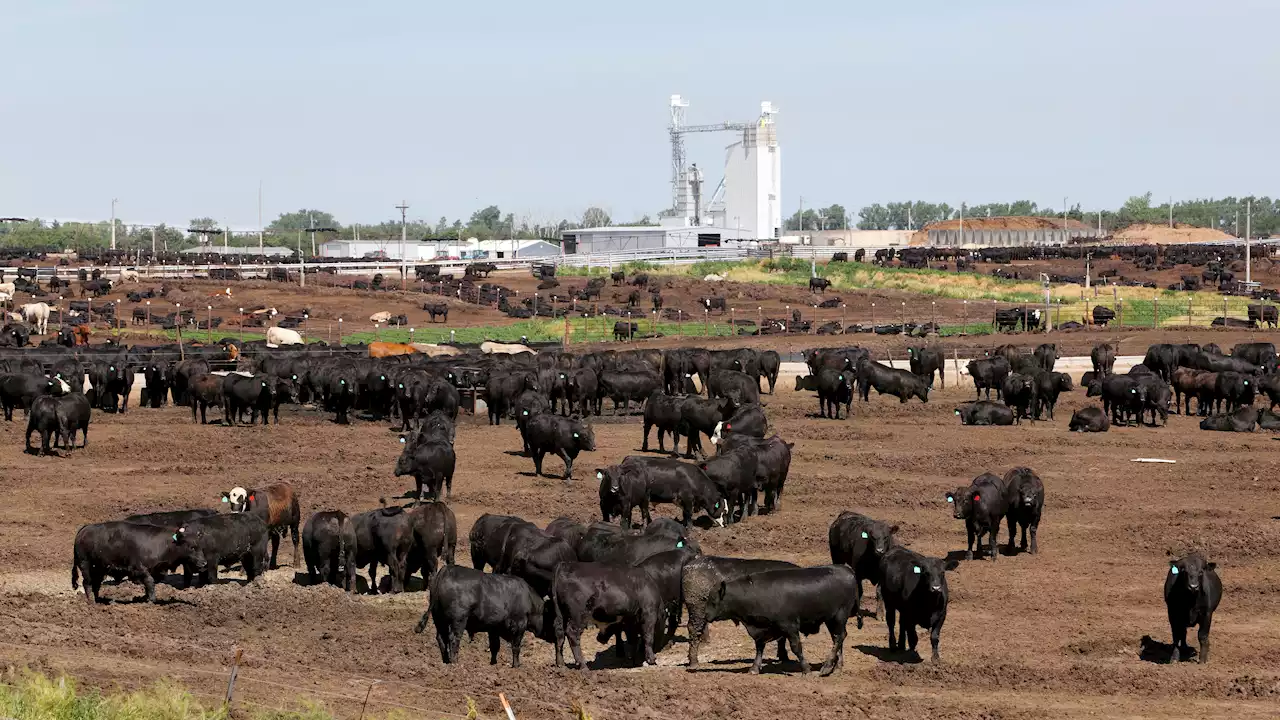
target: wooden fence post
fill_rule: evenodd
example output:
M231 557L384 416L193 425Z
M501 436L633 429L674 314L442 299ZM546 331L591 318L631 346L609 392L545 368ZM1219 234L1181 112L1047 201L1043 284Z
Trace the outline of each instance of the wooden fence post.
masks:
M1158 297L1153 297L1153 328L1158 328Z
M237 648L233 660L226 692L224 700L224 706L228 707L232 704L235 683L238 673L238 666L242 656L242 649Z

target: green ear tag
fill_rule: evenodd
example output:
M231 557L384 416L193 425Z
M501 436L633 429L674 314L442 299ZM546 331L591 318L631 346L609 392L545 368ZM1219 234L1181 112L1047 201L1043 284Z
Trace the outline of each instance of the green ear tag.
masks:
M916 574L920 574L922 569L918 566L913 566L913 573Z

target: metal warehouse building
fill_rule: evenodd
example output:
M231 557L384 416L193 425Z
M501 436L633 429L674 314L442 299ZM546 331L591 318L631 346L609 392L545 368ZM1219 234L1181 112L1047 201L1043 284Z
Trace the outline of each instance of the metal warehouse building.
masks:
M673 227L651 226L638 227L624 226L612 226L580 229L562 232L565 253L590 254L608 253L637 250L657 250L665 248L691 248L720 246L726 241L747 239L746 232L729 228L709 226L681 226Z

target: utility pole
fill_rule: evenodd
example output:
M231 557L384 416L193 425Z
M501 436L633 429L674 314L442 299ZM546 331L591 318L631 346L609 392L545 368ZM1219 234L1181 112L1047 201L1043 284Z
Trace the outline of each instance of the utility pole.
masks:
M155 226L151 226L151 240L152 238L151 246L151 250L153 257L156 252L156 230Z
M1251 200L1247 201L1245 242L1246 252L1246 283L1251 282L1251 246L1250 242L1251 230Z
M116 205L118 200L114 198L111 201L111 218L110 241L110 249L115 251L117 246L116 241Z
M262 211L262 184L260 180L258 196L258 209L259 229L258 233L259 247L259 254L262 255L263 251L263 234Z
M402 217L402 229L400 247L400 257L402 268L402 282L407 281L406 256L406 247L407 225L406 214L408 207L407 202L402 201L401 205L395 207L401 211Z
M1063 225L1062 227L1064 235L1064 241L1067 236L1068 205L1068 197L1064 195L1064 202Z
M1173 216L1173 207L1172 196L1170 196L1169 201L1169 226L1171 229L1174 227Z

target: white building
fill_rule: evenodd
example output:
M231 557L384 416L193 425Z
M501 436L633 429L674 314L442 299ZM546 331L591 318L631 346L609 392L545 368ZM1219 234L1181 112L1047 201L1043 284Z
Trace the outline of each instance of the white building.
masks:
M720 247L727 241L750 238L744 229L740 233L733 228L709 226L640 226L615 226L567 230L561 234L565 253L590 254L670 248Z
M531 239L507 239L481 241L473 238L461 242L454 240L407 240L404 244L405 255L409 261L416 262L436 260L507 259L540 258L559 255L562 251L558 245L543 240ZM383 257L394 260L401 260L401 243L397 240L367 240L337 239L322 243L320 247L320 257L339 258L350 258Z
M747 238L761 240L772 240L780 237L782 227L780 150L777 139L774 111L770 103L761 103L761 115L755 126L743 130L741 139L728 147L725 165L723 203L716 203L714 199L709 209L713 224L733 228Z

